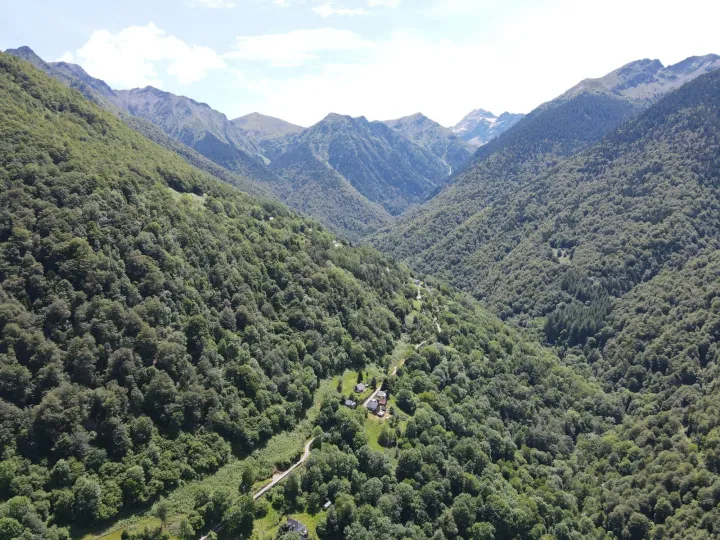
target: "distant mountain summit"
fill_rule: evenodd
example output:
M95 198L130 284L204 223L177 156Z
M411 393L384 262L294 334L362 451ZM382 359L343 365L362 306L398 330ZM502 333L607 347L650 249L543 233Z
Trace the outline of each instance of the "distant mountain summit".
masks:
M428 150L449 165L454 172L467 163L475 149L473 145L461 139L448 128L442 126L421 113L393 120L389 120L384 123L417 144Z
M715 70L720 67L720 55L709 54L704 56L696 56L690 57L676 64L665 67L659 60L644 59L631 62L597 79L585 79L565 93L561 98L569 99L585 92L596 92L607 93L633 100L651 102L655 101L664 94L683 85L701 75Z
M150 86L143 88L115 91L127 113L145 119L155 124L172 137L195 149L206 157L228 169L251 174L260 178L264 177L264 162L259 148L242 130L229 121L226 115L213 109L208 105L183 96L180 96Z
M233 124L240 129L250 138L257 142L280 137L301 132L305 128L280 119L255 112L232 120Z
M498 116L484 109L476 109L467 115L455 126L451 128L452 132L463 140L476 147L483 146L512 127L526 115L520 114L516 114L505 112Z
M449 176L451 169L447 163L429 150L411 140L382 122L370 122L363 116L355 118L349 116L331 113L318 123L298 134L264 142L262 147L267 157L271 160L270 168L278 174L286 176L288 171L298 171L294 160L301 158L306 162L309 154L341 175L360 193L370 201L381 205L391 214L399 214L409 206L420 202Z

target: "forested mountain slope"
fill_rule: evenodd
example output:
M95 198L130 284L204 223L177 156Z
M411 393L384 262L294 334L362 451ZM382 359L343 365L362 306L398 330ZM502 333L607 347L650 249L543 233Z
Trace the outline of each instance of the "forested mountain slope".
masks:
M384 123L407 138L431 152L450 166L452 171L456 171L466 164L474 152L476 148L457 136L449 129L444 127L420 113L393 120L385 121Z
M297 210L312 216L316 216L346 238L356 243L364 237L391 223L393 218L384 207L367 199L344 177L322 158L310 144L297 144L290 150L278 157L272 164L280 173L272 186L275 192L283 193L283 200Z
M568 160L507 197L489 205L423 256L427 265L483 299L502 317L546 317L546 336L552 342L580 343L600 329L610 308L610 297L620 297L641 282L649 280L664 267L678 267L705 248L717 248L720 232L718 186L718 161L720 72L713 72L681 88L638 117L619 128L595 147Z
M394 418L369 435L367 410L342 407L339 393L322 402L317 420L317 445L306 464L271 496L274 512L313 514L321 538L599 538L711 538L720 533L717 414L713 377L717 369L717 257L709 240L713 223L685 239L699 246L690 263L671 265L618 301L606 330L584 347L563 351L563 361L478 308L476 302L433 281L417 290L408 272L370 249L341 246L315 222L295 215L276 203L253 200L149 141L77 94L16 58L0 54L0 530L9 537L64 539L83 531L147 507L164 494L203 477L301 421L321 382L348 367L387 366L399 345L406 347L397 375L387 381ZM643 150L683 152L684 147L712 148L681 178L670 167L662 191L682 182L711 190L718 171L718 75L712 74L681 90L615 135L630 148L621 157L609 141L592 166L612 171L613 161ZM221 523L225 538L245 537L270 506L252 501L241 484L229 492L200 493L188 518L200 531ZM653 167L615 179L631 197L645 178L664 174Z
M265 141L262 146L265 155L271 160L270 167L275 173L292 181L299 181L287 171L297 172L294 161L296 155L303 159L307 159L307 152L295 152L298 147L306 147L319 162L325 163L342 176L365 198L384 207L390 214L397 215L412 205L420 202L439 185L443 183L450 173L450 166L430 151L416 144L381 122L370 122L363 117L354 118L337 114L330 114L325 119L296 135Z
M646 108L651 100L648 96L651 89L653 97L659 95L661 87L670 90L676 87L677 78L661 84L655 80L660 63L637 61L607 75L615 84L602 85L585 81L554 100L537 108L512 128L479 149L474 158L474 163L436 196L425 204L401 217L393 227L372 239L374 245L424 271L442 274L444 278L464 287L474 280L474 264L475 246L483 245L485 218L491 204L507 205L515 193L547 174L564 159L594 145L605 135ZM676 69L694 58L670 67L685 73L684 80L720 67L720 62L711 55L702 59L693 71ZM638 66L644 66L644 77L637 76ZM644 95L642 99L632 98L638 93ZM451 266L453 275L443 270ZM631 95L626 95L632 87Z

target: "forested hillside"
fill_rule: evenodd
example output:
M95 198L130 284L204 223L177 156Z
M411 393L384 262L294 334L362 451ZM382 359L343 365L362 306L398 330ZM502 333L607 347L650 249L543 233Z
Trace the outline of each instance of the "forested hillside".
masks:
M457 171L468 162L475 150L474 146L457 136L448 128L444 127L420 113L413 115L383 122L394 130L431 152L449 165L452 171Z
M635 116L664 94L686 81L720 67L720 60L711 54L706 57L692 58L665 69L659 62L641 61L633 62L599 79L590 79L582 82L554 100L538 107L514 126L478 150L471 165L429 202L407 213L391 228L377 235L371 242L380 249L408 262L419 269L433 273L442 272L442 268L453 267L452 275L443 271L442 277L454 283L465 285L474 272L473 247L485 233L482 225L477 224L492 203L502 205L520 189L552 170L561 161L590 147L625 121ZM454 254L447 258L448 250Z
M296 166L296 159L306 160L310 154L320 163L346 179L355 190L369 201L385 208L391 215L397 215L412 205L420 202L446 180L452 169L448 164L429 150L417 144L381 122L370 122L364 117L353 118L345 115L329 114L326 118L300 133L282 138L266 140L261 145L266 156L271 160L270 169L290 182L296 182L302 179Z
M223 184L147 140L89 102L19 60L0 55L0 110L2 202L0 206L0 357L2 421L0 486L3 526L26 529L40 539L63 535L48 525L93 525L145 504L182 483L213 472L234 454L251 451L274 433L293 427L310 403L319 379L350 365L379 362L393 350L408 303L403 290L410 277L371 251L334 247L334 239L315 222L295 216L278 204L256 201Z

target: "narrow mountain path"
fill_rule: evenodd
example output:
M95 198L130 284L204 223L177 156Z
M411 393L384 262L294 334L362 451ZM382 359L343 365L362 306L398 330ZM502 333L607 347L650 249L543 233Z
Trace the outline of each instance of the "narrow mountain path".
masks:
M255 494L253 496L253 500L257 500L265 494L289 475L299 466L307 460L310 454L311 446L315 438L311 438L305 445L303 454L299 460L288 469L273 476L272 480Z
M272 480L252 496L253 500L257 500L264 495L293 472L298 467L304 463L308 458L310 454L312 444L316 438L312 438L305 444L303 453L299 460L290 467L286 471L280 472L273 476ZM210 530L216 533L222 529L222 525L217 525ZM199 540L207 540L209 534L201 536Z

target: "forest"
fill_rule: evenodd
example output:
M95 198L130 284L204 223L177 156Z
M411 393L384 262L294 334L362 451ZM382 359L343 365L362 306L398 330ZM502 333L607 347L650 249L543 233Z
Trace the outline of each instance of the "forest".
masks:
M279 204L255 200L187 165L181 158L158 147L75 93L20 61L3 54L0 61L1 180L0 229L0 372L1 437L0 490L3 500L0 536L65 537L69 525L105 522L182 484L217 470L233 456L250 452L273 434L293 427L311 402L319 379L350 365L381 364L399 336L402 316L409 308L405 287L413 294L406 271L390 265L373 250L336 247L333 237L315 222L292 214Z
M69 539L98 533L133 515L155 515L160 526L122 531L123 540L219 538L298 538L285 524L287 515L310 516L313 536L325 539L610 539L713 538L720 535L720 404L717 391L720 325L717 185L720 168L720 74L701 76L575 155L545 165L531 182L472 218L484 233L470 251L459 235L442 264L460 264L452 287L439 278L420 276L370 247L356 247L282 205L242 193L206 163L202 171L20 59L0 55L0 540ZM251 498L260 472L247 465L233 489L195 489L190 511L173 517L165 498L261 451L267 443L308 421L314 440L308 461L262 499ZM366 407L348 408L341 379L348 372L376 372L388 399L388 418L371 417ZM266 531L269 516L279 516L281 523Z

